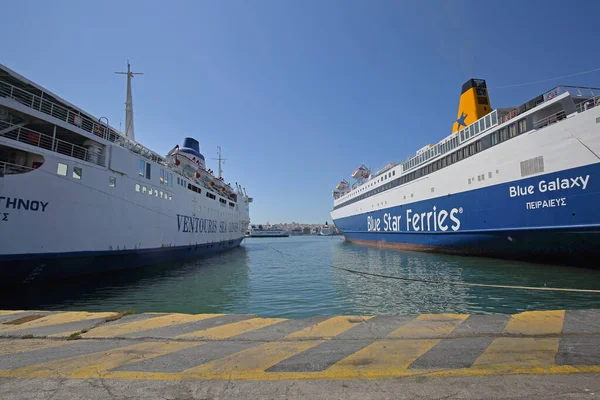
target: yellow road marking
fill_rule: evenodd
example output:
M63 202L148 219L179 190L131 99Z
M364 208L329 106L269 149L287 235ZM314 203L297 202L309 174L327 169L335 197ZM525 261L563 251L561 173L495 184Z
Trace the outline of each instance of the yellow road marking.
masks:
M400 327L388 335L388 338L404 338L408 339L431 338L444 338L465 320L470 316L463 314L422 314L412 321Z
M116 314L111 312L96 313L82 312L64 312L66 313L61 313L49 315L42 318L38 319L18 325L0 325L0 332L7 332L33 328L43 327L53 325L87 320L107 317Z
M266 343L260 346L248 349L214 361L183 371L181 375L209 375L218 379L225 379L230 376L233 379L255 379L259 376L264 377L261 379L274 379L279 374L275 373L266 373L263 371L282 361L324 342L325 341L296 341L274 342Z
M118 337L135 332L143 331L156 328L160 328L178 324L200 321L206 319L221 316L221 314L202 314L198 315L180 314L171 314L162 316L139 321L133 321L133 322L102 326L94 329L81 336L85 338L103 338Z
M235 323L231 323L226 325L197 331L177 336L174 338L194 338L201 339L199 338L212 339L224 339L254 330L272 325L287 320L280 318L252 318L252 319L240 321Z
M561 334L564 320L565 311L533 311L512 315L503 333L507 334L530 335L540 335Z
M12 339L10 340L0 340L0 355L5 355L31 351L48 348L62 346L70 343L66 341L41 340L39 339Z
M333 317L286 336L284 339L319 339L321 338L326 339L331 338L359 324L372 318L371 316L367 317L337 316L339 317Z
M560 338L497 338L492 343L474 363L472 367L490 369L507 372L517 369L525 368L547 368L555 366L555 357L558 351Z
M55 361L48 362L8 371L1 371L0 376L7 377L49 377L72 378L102 377L108 370L132 363L174 352L199 345L201 342L145 342L128 346L106 351L72 357Z
M26 312L25 310L0 310L0 316L15 314L19 313Z
M401 340L396 340L385 339L377 341L353 354L341 360L329 368L329 372L339 377L340 379L349 378L358 374L368 377L377 377L382 375L389 376L404 376L412 373L412 370L407 370L407 367L441 341L439 339Z

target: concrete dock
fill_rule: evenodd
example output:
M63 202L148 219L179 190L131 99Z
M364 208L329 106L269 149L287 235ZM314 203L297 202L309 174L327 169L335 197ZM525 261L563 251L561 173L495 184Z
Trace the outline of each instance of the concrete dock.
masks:
M38 383L44 387L66 381L99 380L105 385L147 381L139 387L151 387L148 381L186 381L209 381L220 387L226 382L261 381L278 386L288 382L318 381L309 387L315 389L325 381L337 382L341 388L353 381L367 381L402 378L405 385L417 379L457 379L462 382L480 377L494 377L501 380L522 379L511 375L536 375L530 379L545 379L554 385L565 377L550 379L546 375L580 374L579 381L591 375L590 382L596 382L600 368L600 310L529 311L513 315L424 314L413 316L339 316L302 319L260 318L252 315L186 314L144 314L26 311L0 311L0 398L18 398L20 384L30 389Z

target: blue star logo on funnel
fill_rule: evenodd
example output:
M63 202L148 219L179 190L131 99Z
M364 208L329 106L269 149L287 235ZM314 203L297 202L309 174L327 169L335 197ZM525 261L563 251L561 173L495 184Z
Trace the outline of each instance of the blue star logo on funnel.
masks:
M467 126L465 120L466 119L468 115L463 112L461 112L461 116L455 121L458 123L458 128L456 129L460 130L462 125L463 126L465 127Z

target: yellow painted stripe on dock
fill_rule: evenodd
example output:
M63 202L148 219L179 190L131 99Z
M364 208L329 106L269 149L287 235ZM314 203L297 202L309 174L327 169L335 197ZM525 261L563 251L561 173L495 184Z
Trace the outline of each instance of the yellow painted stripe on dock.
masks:
M92 319L105 318L116 314L112 312L91 313L87 312L66 312L64 313L52 314L35 320L18 325L0 325L0 332L8 332L21 330L25 329L36 328L66 323L89 320Z
M226 379L229 377L232 379L277 379L277 373L265 373L264 371L274 365L282 361L305 351L324 342L325 341L297 341L271 342L233 354L229 356L183 371L181 375L192 375L209 376L215 379Z
M7 377L45 377L68 378L102 378L107 371L114 368L163 355L199 345L199 342L144 342L111 350L77 356L30 366L13 370L0 372L0 376Z
M65 345L69 343L68 341L60 341L36 339L12 339L8 340L4 339L5 340L0 340L0 356L5 355L14 354L38 350L48 348L61 346Z
M24 310L0 310L0 316L15 314L25 312Z
M503 333L507 334L524 335L530 336L537 335L544 335L561 334L565 315L565 310L559 311L537 311L525 312L513 315L504 329Z
M328 339L338 335L343 332L359 324L372 318L372 316L364 317L342 316L333 317L286 336L284 339Z
M492 343L474 363L472 368L481 369L493 370L499 373L508 373L525 368L530 369L540 368L545 369L555 366L555 357L558 351L560 338L504 338L496 338Z
M418 339L423 338L444 338L470 316L466 314L422 314L412 321L400 327L388 335L388 338Z
M133 322L102 326L94 329L81 336L85 338L105 338L118 337L135 332L139 332L156 328L160 328L184 323L195 322L215 317L222 316L222 314L202 314L198 315L182 314L171 314L162 316Z
M286 321L286 319L278 318L252 318L252 319L240 321L235 323L231 323L226 325L197 331L176 336L174 338L216 339L224 339L244 333L265 327L281 322Z
M341 379L359 376L369 377L392 376L404 376L412 374L414 370L406 370L410 365L420 357L441 341L439 339L396 340L384 339L373 343L353 354L339 361L328 369L328 373L336 376Z

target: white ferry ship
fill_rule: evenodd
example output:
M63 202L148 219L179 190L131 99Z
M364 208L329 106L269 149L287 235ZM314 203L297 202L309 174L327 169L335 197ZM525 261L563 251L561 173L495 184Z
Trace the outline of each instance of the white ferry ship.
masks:
M452 134L435 144L430 144L417 151L416 155L403 162L391 164L373 174L363 165L353 173L354 183L350 186L345 180L339 183L333 193L334 205L331 215L338 230L351 242L401 249L551 261L570 264L589 263L600 253L600 89L559 85L518 107L491 109L485 80L472 79L463 84L457 120L453 124Z
M320 230L319 235L324 236L328 236L333 234L333 230L331 226L329 226L327 222L325 224L321 226Z
M276 225L270 225L266 226L260 225L251 225L249 231L249 237L286 237L290 236L288 231L280 228Z
M249 204L252 200L241 186L225 183L220 166L218 177L207 169L197 140L185 137L182 147L176 146L164 158L135 141L131 89L132 73L128 64L127 78L126 129L125 135L111 127L105 117L97 118L4 66L0 64L0 234L0 267L3 284L61 278L68 276L134 267L225 250L239 246L249 221Z

